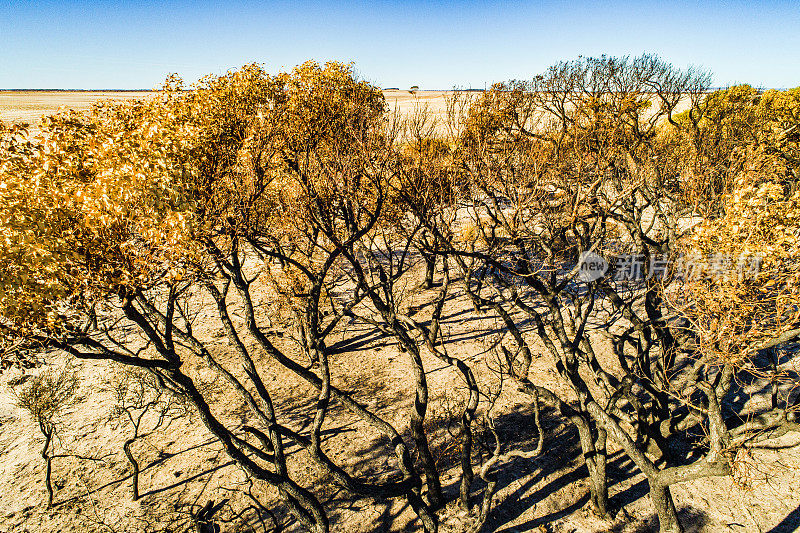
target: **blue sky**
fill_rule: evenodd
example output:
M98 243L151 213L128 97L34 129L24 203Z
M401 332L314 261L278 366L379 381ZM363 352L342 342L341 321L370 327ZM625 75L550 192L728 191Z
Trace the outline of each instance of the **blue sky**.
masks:
M495 81L531 77L559 60L599 54L619 55L652 52L680 67L696 65L713 71L715 86L743 82L766 87L800 87L800 2L781 1L633 2L601 1L596 2L440 1L289 2L107 1L96 0L47 2L0 1L0 88L154 88L172 71L191 83L204 74L219 74L248 62L263 62L269 71L285 70L308 59L353 61L362 77L382 87L445 89L454 86L480 88Z

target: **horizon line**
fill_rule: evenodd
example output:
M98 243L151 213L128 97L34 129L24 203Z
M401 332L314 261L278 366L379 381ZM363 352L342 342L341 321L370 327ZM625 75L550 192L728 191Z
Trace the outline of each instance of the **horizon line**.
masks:
M27 92L150 92L154 93L159 92L163 90L151 88L149 89L142 88L0 88L0 93ZM394 87L376 87L382 91L397 91L413 93L418 92L484 92L489 90L489 88L482 89L474 88L460 88L454 87L446 89L425 89L421 88L415 89L406 89ZM741 85L749 85L759 91L773 90L782 91L792 90L799 87L770 87L758 85L753 85L749 83L739 83L721 86L711 86L705 89L708 92L722 90ZM182 92L189 92L195 89L182 89Z

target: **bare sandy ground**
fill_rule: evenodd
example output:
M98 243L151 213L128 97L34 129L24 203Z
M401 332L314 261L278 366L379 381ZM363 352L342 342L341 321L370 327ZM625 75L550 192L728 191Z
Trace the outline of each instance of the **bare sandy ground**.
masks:
M195 416L189 416L133 446L143 468L140 501L130 499L130 473L121 446L128 429L110 415L113 400L106 388L115 368L112 363L78 362L81 402L67 414L55 450L72 456L55 461L56 508L44 509L43 465L39 453L42 440L29 417L13 405L11 391L18 390L31 370L0 373L0 532L132 532L187 531L187 512L209 501L230 498L231 510L247 508L245 478ZM612 507L617 510L613 520L600 520L590 512L585 470L576 433L570 424L547 409L543 418L546 435L545 453L533 459L517 459L500 468L500 488L491 517L483 531L554 533L642 533L654 530L656 522L643 475L618 448L611 446L608 469ZM795 531L800 523L800 455L797 445L790 449L757 451L755 457L761 471L751 488L738 487L730 478L705 479L673 486L673 496L690 533L744 532L775 533ZM391 339L365 331L364 337L350 325L331 360L334 385L357 392L357 399L406 432L404 423L413 404L410 362ZM421 531L420 525L404 501L353 497L340 491L302 450L288 448L289 466L298 480L322 496L336 533ZM452 425L453 406L461 404L464 392L455 371L428 355L424 358L432 397L427 424L433 453L444 469L443 484L451 498L458 492L458 469ZM334 408L325 425L325 447L334 459L355 475L383 477L394 471L385 439L340 408ZM447 352L472 364L481 387L497 388L489 347L503 331L501 325L490 316L463 319L471 304L462 293L447 302L442 323ZM257 362L267 380L279 418L296 431L302 431L315 407L316 392L262 353ZM492 412L498 432L507 447L533 448L536 434L529 399L511 387L504 389ZM203 365L186 361L196 381L207 385L213 410L230 425L250 423L246 407ZM222 531L301 531L271 489L255 491L275 516L262 529L252 512L236 525L223 526ZM198 332L205 340L219 340L215 355L233 368L235 358L212 311L205 307L198 316ZM570 396L551 370L543 350L532 366L532 379L564 395ZM470 521L456 506L442 511L442 532L463 532ZM433 291L414 292L407 302L421 320L428 318ZM63 364L62 356L45 355L50 364ZM258 353L254 340L247 343ZM422 281L422 269L414 274Z
M438 121L443 122L446 118L447 113L446 98L452 93L449 91L415 91L414 93L404 90L388 90L383 92L385 98L389 106L391 111L395 111L402 116L408 116L417 109L426 110Z
M104 100L131 100L151 97L156 92L70 91L0 91L0 120L9 123L29 123L32 132L36 132L41 118L63 109L73 109L79 111L88 110L94 103ZM383 93L391 113L396 113L399 118L412 116L417 110L427 112L434 123L435 132L442 135L447 134L447 98L453 91L432 91L384 90ZM684 98L679 104L675 112L679 113L689 108L689 98ZM481 94L469 92L467 99Z

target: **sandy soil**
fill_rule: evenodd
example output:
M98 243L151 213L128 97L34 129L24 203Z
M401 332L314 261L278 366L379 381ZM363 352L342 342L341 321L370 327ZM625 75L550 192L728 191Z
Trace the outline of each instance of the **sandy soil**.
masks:
M408 116L417 109L421 110L425 110L442 124L446 119L447 113L446 97L452 93L441 91L418 91L412 92L404 90L389 90L383 92L391 111L395 111L402 116Z
M109 414L114 401L107 389L111 375L118 370L112 363L76 362L81 381L80 402L66 415L55 451L72 457L55 459L56 507L44 509L43 463L39 455L42 440L28 416L13 405L13 394L33 371L6 371L0 378L0 532L186 531L188 512L210 500L231 499L220 515L230 517L249 506L245 478L195 416L184 417L133 447L143 466L140 501L130 501L130 471L121 447L129 428ZM602 521L590 513L587 487L576 431L563 419L548 410L543 414L546 437L545 453L534 459L518 459L502 467L496 506L484 531L591 532L639 533L653 530L655 520L642 473L617 449L611 448L608 468L612 507L618 510L614 520ZM740 488L728 478L707 479L675 486L672 493L690 531L781 532L800 528L800 450L797 445L785 452L765 451L754 456L762 473L750 489ZM335 385L357 393L357 398L406 432L405 421L413 402L408 357L389 339L348 324L341 330L342 342L333 346L332 371ZM305 486L316 488L330 514L334 532L420 531L419 524L404 502L354 498L338 490L302 451L290 445L288 449L290 468ZM386 441L341 409L334 408L325 427L325 446L332 458L352 473L381 479L395 469ZM448 352L473 364L481 387L497 388L489 346L503 330L494 318L482 316L465 319L470 303L459 294L446 304L443 324ZM432 451L446 471L442 481L451 497L457 494L458 471L448 427L453 421L453 406L464 400L457 374L430 356L424 360L431 389L428 429L433 436ZM311 388L262 354L257 361L276 404L279 419L296 431L305 431L316 400ZM528 398L506 387L492 411L499 434L508 447L532 448L536 434ZM233 426L249 422L246 406L221 386L213 373L196 360L186 363L195 379L204 384L216 415ZM206 307L197 318L197 333L214 345L214 354L234 368L236 364L218 321ZM264 519L267 531L277 523L282 531L300 531L296 523L280 504L274 491L253 491L270 508L274 518ZM541 355L532 366L532 379L563 394L568 394ZM465 516L453 505L443 512L442 531L464 531ZM222 531L263 531L253 510L224 527ZM413 293L407 304L424 320L433 291ZM50 365L64 364L64 357L51 353L43 356Z
M103 100L125 100L147 98L154 93L149 92L74 91L0 91L0 120L10 123L26 122L35 128L42 117L56 112L60 109L69 108L81 111L89 109L94 103ZM412 93L406 90L388 90L383 93L392 111L396 110L402 115L407 115L418 105L426 108L434 115L443 119L446 114L445 98L446 92L438 91L416 91Z
M87 110L96 102L103 100L126 100L146 98L151 96L154 92L64 91L0 91L0 120L9 123L24 122L30 124L32 132L38 131L37 125L42 117L56 112L61 109L71 108L79 111ZM449 91L432 91L384 90L383 93L391 113L396 113L401 117L410 117L416 110L427 111L435 123L436 132L446 135L447 107L447 96L453 93ZM689 108L690 103L688 98L684 98L676 109L676 114ZM471 92L466 95L470 97L480 93Z

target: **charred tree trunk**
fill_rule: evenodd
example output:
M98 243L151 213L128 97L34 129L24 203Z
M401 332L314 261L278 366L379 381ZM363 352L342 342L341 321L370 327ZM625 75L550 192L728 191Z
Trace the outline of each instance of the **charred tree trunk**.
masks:
M135 501L139 499L139 481L140 465L132 453L130 448L136 438L127 439L123 446L124 452L132 468L132 492L133 500Z
M435 460L430 450L427 436L424 427L424 423L428 405L428 387L425 372L419 352L415 345L409 352L411 356L416 385L416 393L414 405L411 415L410 428L422 465L427 485L429 505L434 509L440 509L443 504L443 498L441 484Z
M52 457L49 450L52 440L52 428L48 428L42 425L41 428L45 438L45 442L42 449L41 455L45 462L45 484L48 495L47 506L48 509L52 508L54 498L54 494L51 477L52 471Z
M436 268L436 255L432 254L422 253L425 263L426 268L425 273L425 278L422 284L422 289L431 289L434 285L434 279Z
M604 518L608 516L608 486L606 469L607 463L607 451L606 447L607 433L604 429L598 427L595 443L595 449L594 474L592 477L592 487L594 488L592 496L592 505L596 514Z
M648 480L650 491L650 496L657 513L659 520L659 529L660 533L683 533L684 530L679 521L673 499L668 485L664 485L654 481Z

